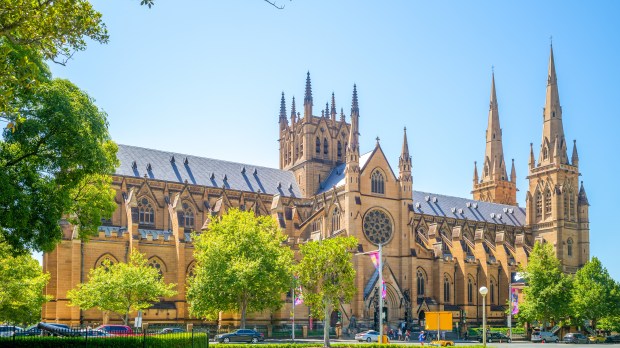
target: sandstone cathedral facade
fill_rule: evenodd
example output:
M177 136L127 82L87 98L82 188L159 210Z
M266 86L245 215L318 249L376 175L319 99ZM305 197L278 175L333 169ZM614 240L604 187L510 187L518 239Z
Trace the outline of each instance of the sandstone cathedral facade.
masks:
M207 229L210 223L232 207L274 217L288 238L286 244L295 251L305 241L348 235L357 237L360 251L376 250L379 243L383 246L383 273L387 291L382 312L389 324L401 322L420 323L426 311L451 311L455 322L463 324L481 322L482 301L477 288L487 286L487 316L491 322L504 321L511 273L528 262L528 256L536 241L552 244L565 272L573 273L589 260L589 205L583 184L579 184L579 159L575 142L570 157L564 131L553 54L551 48L540 148L537 159L531 145L525 207L517 206L515 163L507 163L503 151L494 76L492 80L485 155L479 170L475 163L471 199L414 190L411 161L405 128L397 172L391 168L378 140L370 152L362 153L359 144L360 109L355 85L348 123L342 108L338 114L334 96L319 116L315 115L310 76L308 72L302 111L298 112L293 97L289 114L282 94L279 117L280 169L275 169L119 144L120 165L113 176L117 207L111 219L102 221L98 235L85 242L79 240L72 226L63 224L63 240L54 251L44 254L44 270L52 275L45 292L55 298L43 307L43 320L77 325L103 321L102 312L67 306L66 292L86 280L89 270L105 261L124 262L133 247L146 255L151 265L159 270L165 281L177 284L177 295L155 304L144 313L144 321L156 323L183 323L201 321L189 316L185 296L187 279L192 276L194 264L191 232ZM378 315L378 273L368 257L355 257L357 293L352 302L338 306L345 327L354 319L360 325L372 327ZM292 305L290 297L283 294L284 307L278 312L255 314L249 322L267 325L288 322ZM304 305L294 307L297 322L307 322L309 311ZM220 322L235 324L239 318L237 313L222 313Z

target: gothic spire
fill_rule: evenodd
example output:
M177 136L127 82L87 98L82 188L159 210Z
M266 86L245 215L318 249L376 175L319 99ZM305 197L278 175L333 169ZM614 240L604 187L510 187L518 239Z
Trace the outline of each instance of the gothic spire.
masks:
M485 168L482 174L482 181L485 182L493 180L500 180L503 175L505 180L505 176L506 170L503 151L502 138L502 132L499 119L498 106L494 76L494 71L492 74L492 80L487 130L486 135Z
M578 197L578 205L588 205L589 207L589 204L586 193L584 188L583 181L581 181L581 184Z
M341 108L340 119L341 122L345 122L345 117L342 106Z
M354 84L353 94L352 101L352 106L351 111L352 115L354 113L359 114L358 97L357 95L356 84Z
M535 166L535 161L533 149L533 143L530 143L530 154L529 165L530 169L533 169Z
M336 108L335 97L334 92L332 92L331 103L331 115L332 121L336 122L335 121L336 115L337 113Z
M478 184L479 182L478 172L477 167L477 163L478 162L474 161L474 168L473 181L474 185Z
M351 127L349 137L349 148L351 148L346 151L349 152L349 150L358 151L358 147L359 125L359 111L358 100L356 86L354 83L351 112Z
M562 109L560 104L553 50L553 46L551 44L550 49L545 105L543 113L543 130L539 162L546 164L554 162L554 157L559 160L557 164L568 164L568 158L566 152L566 146L562 120Z
M516 183L516 172L514 163L514 159L512 159L511 177L510 181L514 183Z
M325 115L326 119L330 113L329 107L329 103L327 102L326 101Z
M407 139L406 127L404 127L404 135L402 148L401 153L401 158L409 158L408 140Z
M284 92L282 92L281 97L280 109L279 118L280 128L283 129L288 125L288 121L286 116L286 112L285 99Z
M578 165L579 158L577 150L576 140L574 140L574 144L573 149L571 163L572 165L577 167Z
M291 122L293 122L295 121L296 111L295 101L295 97L293 95L292 99L291 112Z
M304 102L304 117L307 121L311 119L312 115L312 109L313 103L312 92L310 74L308 70L307 74L305 91Z

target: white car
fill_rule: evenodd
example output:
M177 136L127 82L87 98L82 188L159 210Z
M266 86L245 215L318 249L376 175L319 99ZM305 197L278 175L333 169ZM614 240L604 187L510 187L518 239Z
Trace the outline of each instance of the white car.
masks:
M362 342L362 341L371 342L378 342L379 332L372 330L367 330L369 331L364 331L359 333L355 335L355 340Z
M559 337L554 334L550 332L542 331L535 331L532 333L531 340L533 342L540 342L544 343L551 342L555 343L559 342Z

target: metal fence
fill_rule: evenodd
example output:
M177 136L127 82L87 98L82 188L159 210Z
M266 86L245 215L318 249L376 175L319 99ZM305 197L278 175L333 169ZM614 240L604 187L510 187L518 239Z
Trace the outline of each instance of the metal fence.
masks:
M35 330L34 329L21 331L17 330L9 333L5 336L0 337L0 347L13 347L17 348L24 347L30 348L35 347L112 347L116 348L131 347L175 347L209 348L209 336L208 329L198 328L189 332L177 327L156 328L134 329L130 332L109 332L88 328L74 328L70 329L62 328L47 330L43 329Z

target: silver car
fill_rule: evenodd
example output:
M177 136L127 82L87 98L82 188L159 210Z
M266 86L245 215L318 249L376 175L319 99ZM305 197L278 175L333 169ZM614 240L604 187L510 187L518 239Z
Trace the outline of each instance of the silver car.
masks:
M371 342L378 342L379 332L372 330L367 330L369 331L364 331L359 333L355 335L355 340L362 342L362 341Z

